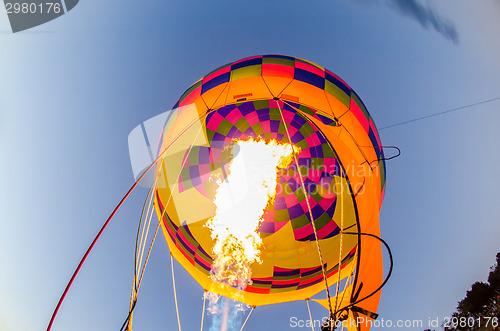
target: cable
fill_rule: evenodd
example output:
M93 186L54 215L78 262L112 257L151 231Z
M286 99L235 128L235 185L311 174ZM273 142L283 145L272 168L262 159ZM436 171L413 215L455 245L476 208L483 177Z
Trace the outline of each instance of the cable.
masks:
M179 314L177 298L176 292L175 279L174 271L173 258L172 253L171 256L171 260L172 276L173 286L175 305L176 309L177 319L179 331L181 331L180 319Z
M197 118L187 125L185 129L180 132L172 141L145 170L142 174L130 188L122 198L118 204L114 209L105 222L96 236L80 261L72 276L66 286L54 310L48 325L47 331L50 331L53 323L62 303L73 282L80 270L83 264L98 240L109 223L121 206L138 184L153 167L164 155L169 148L188 130L201 119Z
M155 208L151 208L151 204L153 200L154 196L154 193L150 195L148 204L147 211L142 230L141 236L141 240L139 244L139 256L137 270L138 272L142 264L143 256L151 224L151 222L153 214L153 209ZM142 279L143 273L144 268L139 274L140 279ZM154 183L153 183L152 187L155 187L158 176L157 176ZM137 283L136 286L137 288Z
M392 253L388 244L381 238L380 237L373 234L368 233L356 232L343 232L344 234L355 235L360 235L369 236L375 238L384 244L388 252L390 260L390 268L388 273L385 279L380 286L371 293L368 295L342 308L335 312L335 314L339 313L342 311L354 306L359 303L369 298L375 294L383 288L389 279L392 273L393 267L393 258Z
M133 303L133 304L130 309L127 317L122 325L122 328L121 326L120 331L122 331L131 323L129 322L131 317L137 301L136 299Z
M342 258L343 238L343 234L344 233L340 232L339 252L338 267L338 277L336 289L335 308L335 310L337 310L337 306L339 294L340 286L341 275L342 263ZM342 186L340 199L341 217L341 224L340 228L343 229L344 225L344 211L343 207L344 193L344 185L341 181ZM339 308L341 303L340 301L339 306ZM342 175L344 175L343 172Z
M247 317L242 326L240 330L241 331L243 330L250 316L255 308L255 306L253 306L250 312L247 316Z
M200 331L203 331L204 319L205 311L206 295L206 290L204 291L203 300L202 316L201 319L201 326Z
M495 97L497 98L490 99L475 103L455 108L440 112L420 117L387 126L383 127L378 130L379 131L390 128L399 126L417 121L441 115L448 113L453 112L467 108L483 104L498 100L500 100L500 97Z
M149 203L141 237L142 248L140 249L141 253L140 252L141 257L138 266L137 263L137 242L139 233L140 225L139 225L137 237L136 242L136 250L135 254L136 258L136 266L134 272L134 282L136 282L136 274L139 268L138 268L142 263L142 259L146 242L150 227L151 219L153 214L152 212L151 203L154 194L152 194L150 200L149 198ZM177 180L170 194L165 206L149 247L147 255L141 270L139 274L139 281L135 285L133 291L135 291L135 301L137 301L137 295L144 275L145 269L148 263L151 251L159 230L161 222L167 209L166 207L170 201L173 195L172 191L173 192L176 188L178 184L178 180ZM188 158L185 158L180 168L176 178L180 177L182 170ZM198 136L201 131L201 126L197 132L196 136L191 144L191 148L192 147ZM157 174L154 182L150 190L155 186L157 181L159 177L159 174ZM146 218L148 224L145 237L143 242L144 233L144 229L146 225ZM143 213L141 213L141 223L142 221L142 217ZM175 293L175 283L174 285L174 295ZM177 305L177 300L175 297L176 303ZM179 323L179 330L180 328L180 321ZM150 195L146 199L147 201ZM173 274L173 268L172 271ZM178 310L177 313L178 316Z
M121 331L130 324L132 318L133 310L135 307L137 300L137 285L136 287L137 281L137 254L139 238L140 231L143 217L147 202L151 193L153 186L150 188L143 204L139 223L136 236L134 264L134 275L131 294L129 313L127 317L120 330Z
M166 149L157 158L143 173L137 180L130 188L117 205L109 216L104 224L94 239L82 258L74 272L61 296L48 324L47 331L50 331L55 318L64 299L68 291L86 259L107 226L116 213L123 203L128 197L138 184L149 171L163 155Z
M306 301L307 306L310 320L311 324L311 327L312 331L314 331L313 324L314 326L314 323L312 317L309 303L309 299L304 300Z
M390 157L386 157L373 160L374 161L369 162L370 167L371 165L371 164L375 162L386 161L391 160L400 156L401 154L401 150L396 146L367 146L370 147L377 148L382 149L382 150L386 148L388 149L390 148L395 149L397 150L397 154ZM364 162L360 164L363 164L368 161L364 161ZM363 147L368 147L366 146L360 146Z
M314 234L319 257L322 270L324 282L329 304L330 313L333 313L333 310L331 306L329 289L327 276L321 250L319 243L316 227L309 200L309 197L305 188L304 180L302 177L298 160L295 154L295 144L291 144L294 151L293 157L296 165L298 174L304 194L305 199L311 221L312 226ZM284 118L282 110L279 104L280 98L274 98L280 112L282 122L283 122L289 142L292 143L291 137L289 133L288 127Z

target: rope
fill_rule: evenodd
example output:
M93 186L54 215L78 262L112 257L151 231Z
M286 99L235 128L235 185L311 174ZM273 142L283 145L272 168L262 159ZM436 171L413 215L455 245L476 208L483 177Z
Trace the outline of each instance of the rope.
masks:
M460 110L471 107L487 103L498 100L500 100L500 97L490 99L486 100L455 108L440 112L420 117L387 126L383 127L378 130L379 131L390 128L399 126L413 122L418 121L432 117L433 117Z
M62 303L73 282L80 270L83 264L95 245L97 241L105 230L109 223L121 206L132 192L138 184L157 162L163 155L168 148L166 148L143 173L130 188L122 198L115 208L113 210L88 248L78 265L68 283L55 308L48 325L47 331L50 331L53 323Z
M247 316L247 317L242 326L240 330L241 331L243 330L250 316L255 308L254 306L253 306L250 312Z
M154 243L160 227L160 223L164 216L167 209L166 205L167 206L171 199L173 194L172 193L176 188L178 184L178 180L175 183L167 201L158 224L156 228L150 245L148 251L145 261L140 273L140 277L136 287L135 294L136 299L137 297L138 291L142 282L143 277L152 249ZM147 215L148 220L148 224L146 232L146 236L144 238L147 238L149 231L152 215L153 215L151 206L151 202L154 194L150 198ZM182 163L176 178L179 178L183 168L187 160L187 157ZM141 249L141 256L139 266L142 264L142 260L146 241L145 239ZM192 146L196 140L198 136L201 131L201 125L191 145ZM175 296L177 316L179 322L179 316L177 306L177 299ZM152 187L154 187L160 175L158 174ZM174 295L176 294L175 289L175 283L174 286ZM142 235L144 233L144 226L143 229ZM141 244L142 242L142 236L141 234ZM179 323L179 331L180 329L180 321Z
M146 266L148 262L153 245L154 242L158 232L159 227L157 226L155 233L153 237L152 242L148 250L148 251L145 262L141 271L141 275L137 286L137 293L141 284Z
M122 198L107 219L96 236L80 261L72 276L66 286L54 310L48 325L47 331L50 331L53 323L57 315L61 305L64 300L67 293L71 287L73 282L80 270L83 264L95 245L98 240L109 223L121 206L138 184L144 177L152 168L164 155L169 148L189 129L196 123L201 119L197 118L187 125L187 127L181 132L172 140L171 144L167 146L149 166L130 188Z
M393 267L393 258L392 253L388 244L381 238L373 234L368 233L356 232L344 232L344 234L353 235L360 235L369 236L374 238L380 241L386 248L388 252L390 261L390 268L388 273L386 277L380 286L368 295L354 302L353 302L339 310L335 312L335 314L354 306L360 302L361 302L369 298L382 289L388 281L392 273Z
M172 276L173 286L174 296L176 311L178 325L179 331L181 331L181 327L179 314L177 297L176 292L175 280L174 269L173 261L173 257L171 254L171 262Z
M312 225L319 257L326 289L328 300L330 313L332 314L333 312L331 305L330 298L331 300L329 289L327 277L322 255L317 234L316 225L315 227L314 219L306 190L305 189L304 181L301 174L297 158L295 154L295 146L292 143L292 148L294 149L294 153L293 155L295 163L299 176L302 188L304 193L307 206ZM281 107L279 103L279 99L275 98L277 104L280 112L282 122L283 122L290 144L291 142L291 138L288 129L288 127L284 119L283 113Z
M147 210L148 210L146 217L147 219L150 212L151 202L154 195L151 194L154 188L159 177L159 173L155 175L155 180L152 186L150 187L142 208L140 220L137 231L135 252L134 261L134 275L130 301L129 314L125 322L127 327L132 325L133 315L133 310L137 302L138 290L140 286L144 272L144 267L141 273L139 273L139 267L142 262L143 249L140 254L141 256L141 262L138 263L138 247L143 246L142 243L145 240L144 235L144 227L141 233L141 227L144 217L144 212L146 209L146 205L149 199L149 202ZM149 255L149 251L145 264L146 266ZM138 272L141 278L137 281ZM149 230L150 224L148 224L148 232ZM141 234L141 237L139 241L139 234Z
M340 235L340 241L339 245L340 245L339 249L338 276L336 291L335 311L336 310L340 307L341 301L337 307L340 287L341 267L342 259L343 237L343 234L341 230ZM344 225L344 210L343 206L344 192L344 186L341 180L342 186L340 199L341 219L341 227L339 228L343 229Z
M155 230L155 233L153 237L152 241L148 250L148 253L146 258L145 263L142 269L139 285L142 280L142 278L152 247L154 243L161 224L161 222L165 214L167 209L167 205L168 205L173 195L173 193L172 193L176 188L178 184L178 180L177 180L174 185L167 201L165 204L165 206L158 224ZM182 163L179 171L176 178L178 178L181 174L183 168L187 160L187 158L185 158ZM201 131L201 125L191 145L192 146L196 140L198 136ZM150 222L152 214L153 213L151 213L149 221ZM142 255L141 258L142 260Z
M129 329L129 325L131 325L131 317L137 301L134 301L134 303L130 309L127 317L122 325L122 328L121 326L120 331L123 331L126 326L127 330L131 330L131 326Z
M205 310L206 297L205 293L206 295L206 289L203 296L203 306L202 310L201 325L200 331L203 331L204 320Z
M307 299L305 300L307 305L309 316L311 323L311 327L312 331L314 331L314 326L313 328L314 323L312 317L309 303L309 299Z
M147 240L151 223L152 215L153 215L151 205L154 195L155 194L151 194L149 198L148 206L147 209L146 220L144 223L141 235L141 241L139 245L140 258L139 259L138 267L139 269L142 264L143 256L145 249L145 247ZM157 178L154 182L152 187L156 186L156 182ZM140 273L141 277L142 279L142 273Z
M148 218L148 224L146 233L144 238L144 242L141 249L141 254L140 252L141 257L139 263L139 268L142 263L142 261L145 245L148 235L150 227L151 221L151 219L153 214L152 210L155 209L151 207L151 202L153 198L154 194L152 194L150 200L148 207L148 213L146 217ZM140 277L138 282L136 286L136 295L137 295L145 270L146 266L148 262L152 247L156 237L158 230L159 227L157 226L156 230L149 248L148 251L145 261L140 273L139 272ZM152 187L155 187L157 180L160 176L157 176L154 183ZM144 229L143 232L144 234Z
M137 291L136 293L137 285L136 287L137 281L137 255L139 239L140 230L145 209L145 208L153 187L150 187L147 195L144 201L143 206L141 212L140 220L137 231L136 238L135 248L134 261L134 275L132 287L130 300L129 313L120 331L126 326L132 323L133 315L133 308L137 301Z
M342 292L342 296L340 300L341 303L344 299L346 292L346 290L348 286L351 281L354 271L355 264L353 263L351 267L351 269L348 277L344 286L344 288Z

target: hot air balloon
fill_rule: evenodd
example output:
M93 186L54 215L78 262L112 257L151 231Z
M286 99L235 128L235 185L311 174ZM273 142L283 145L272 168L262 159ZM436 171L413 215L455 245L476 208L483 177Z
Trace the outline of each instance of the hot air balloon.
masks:
M177 101L165 124L158 151L161 158L156 164L156 180L153 188L154 206L171 254L205 290L225 296L255 307L297 300L308 300L336 283L336 293L327 292L327 299L313 299L328 309L332 320L351 320L362 316L368 320L375 319L383 283L382 242L379 231L379 214L385 190L385 171L384 152L376 126L361 99L347 83L330 71L310 61L283 55L264 55L250 57L222 66L195 82ZM349 329L368 329L368 324Z

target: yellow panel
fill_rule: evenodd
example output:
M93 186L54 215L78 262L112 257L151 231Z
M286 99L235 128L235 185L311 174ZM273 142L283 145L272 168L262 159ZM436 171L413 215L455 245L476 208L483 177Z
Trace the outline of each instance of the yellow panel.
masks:
M263 239L264 247L265 248L263 257L272 259L275 265L285 268L295 269L299 267L297 248L294 237L291 222L289 222L275 233ZM268 277L273 275L272 271L266 276Z
M161 153L167 149L167 152L163 153L164 157L174 154L180 151L186 150L192 144L197 142L202 145L206 144L206 138L204 138L203 130L201 127L202 124L199 119L199 107L195 104L190 104L188 105L179 107L169 120L164 130L164 134L161 149L160 148ZM198 136L199 141L193 140L199 130L200 134ZM186 143L186 138L188 138L189 143ZM187 137L191 134L194 136ZM207 110L200 110L204 112Z
M331 110L334 116L338 118L342 116L344 114L348 111L348 107L347 107L340 101L336 98L334 97L330 94L325 92L325 94L329 103L330 107Z
M167 185L163 185L163 187L161 188L157 188L158 192L158 195L163 204L167 204L165 209L164 210L177 225L179 223L179 219L175 205L173 202L173 200L169 199L169 198L171 194L171 188ZM165 168L163 163L162 161L161 170L161 177L163 177L164 179L165 173ZM159 218L160 220L160 214L159 216L158 214ZM155 200L155 204L156 206L156 202Z
M201 246L202 247L206 248L207 247L213 247L213 246L215 242L212 238L211 235L211 230L207 227L205 226L209 218L197 222L189 224L189 229L191 233L196 240ZM207 254L212 254L212 252L208 251Z
M176 215L180 222L185 220L190 221L199 220L214 215L215 207L212 201L204 197L194 189L190 189L179 195L179 190L178 181L181 170L184 166L184 158L190 147L194 145L201 146L209 146L201 123L198 119L198 115L196 109L193 105L182 107L178 117L171 119L175 122L171 127L172 134L164 138L164 142L161 150L165 150L163 159L156 171L161 171L163 183L167 183L167 187L157 186L161 201L165 203L169 200L168 209L169 215L173 214L173 209L176 209ZM192 202L197 200L197 208L193 208ZM186 125L194 118L194 123L190 126ZM182 128L190 127L183 131ZM169 196L173 192L172 197Z
M199 221L199 220L209 218L215 216L216 207L212 200L205 197L200 194L194 187L185 191L180 194L174 194L173 198L181 222L185 221L189 224ZM193 206L193 201L196 201L196 206Z

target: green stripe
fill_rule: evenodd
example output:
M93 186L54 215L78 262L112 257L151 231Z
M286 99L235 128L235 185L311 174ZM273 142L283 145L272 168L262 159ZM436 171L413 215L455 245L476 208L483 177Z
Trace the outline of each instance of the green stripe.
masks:
M265 289L269 289L271 288L271 284L258 284L254 283L250 285L251 287Z
M228 120L224 118L221 122L217 128L217 132L222 135L227 136L230 130L233 126L233 124L228 121Z
M240 68L231 71L231 74L230 81L233 81L241 79L246 78L261 76L262 72L262 67L259 63L259 65L253 65Z
M291 220L291 224L293 229L296 230L302 228L310 223L306 215L304 214L300 216Z
M334 84L327 80L325 80L325 91L327 92L336 98L340 101L348 108L349 108L350 102L350 96L348 95L342 90Z
M316 224L316 229L319 230L325 226L331 221L334 222L326 212L314 221L315 226Z
M265 57L262 59L262 63L265 64L275 64L288 66L293 67L295 66L295 61L291 59L280 58L276 57Z
M315 114L315 110L311 108L301 105L299 105L298 109L303 112L312 116ZM306 119L307 120L304 116L300 116Z
M277 293L288 292L293 291L297 289L297 285L295 285L295 286L283 288L272 288L270 289L270 293Z
M274 213L274 221L276 222L289 220L290 218L290 216L288 212L288 209L276 210L275 208Z
M259 100L253 101L254 107L256 110L265 109L269 108L269 100L265 99L263 100Z
M260 135L264 134L264 130L263 130L260 122L257 123L251 126L253 131L254 131L256 135Z
M320 270L312 274L306 276L302 276L300 279L301 282L309 280L316 277L320 275L322 275L322 271L320 268Z
M195 266L197 270L201 271L204 275L208 276L210 275L210 271L206 270L205 268L195 261L194 267Z
M199 244L186 230L184 226L182 226L181 225L180 230L186 239L197 249L199 245Z
M273 280L296 280L298 283L300 276L299 278L300 274L298 272L297 274L288 276L278 276L274 275L273 278Z

